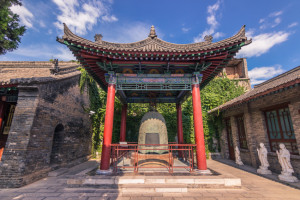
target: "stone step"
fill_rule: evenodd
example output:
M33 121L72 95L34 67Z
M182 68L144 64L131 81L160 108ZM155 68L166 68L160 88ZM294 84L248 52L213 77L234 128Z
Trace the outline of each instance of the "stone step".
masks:
M148 188L152 191L157 189L155 188L165 188L167 185L172 187L170 188L241 188L241 179L237 178L206 178L196 177L198 178L186 177L119 177L103 178L99 177L95 178L87 177L89 178L75 178L67 179L67 185L70 187L88 187L103 188L101 187L109 188L113 188L132 189L142 188L142 191ZM184 191L180 189L179 191Z

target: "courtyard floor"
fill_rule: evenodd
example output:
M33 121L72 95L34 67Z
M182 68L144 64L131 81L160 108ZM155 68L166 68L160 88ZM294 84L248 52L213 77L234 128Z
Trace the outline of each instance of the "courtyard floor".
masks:
M56 177L48 177L24 187L16 189L0 189L0 200L6 200L10 199L17 200L64 200L68 199L73 200L113 200L117 199L124 200L186 200L194 200L198 199L205 200L229 200L233 199L244 200L248 199L271 200L300 200L300 190L254 174L214 160L208 160L208 167L214 170L229 174L242 179L242 187L239 189L201 189L194 192L182 193L121 193L114 189L108 189L91 187L73 188L68 187L63 175ZM77 174L86 169L87 165L82 164L81 167L73 168L77 170L70 170L69 174Z

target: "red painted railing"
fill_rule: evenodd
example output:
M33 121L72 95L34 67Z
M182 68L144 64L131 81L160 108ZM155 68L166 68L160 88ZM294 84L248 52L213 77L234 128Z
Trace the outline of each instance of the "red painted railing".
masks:
M192 172L194 167L194 152L197 144L146 144L129 143L125 144L111 144L112 149L111 156L111 164L113 168L114 172L116 172L120 169L131 168L134 172L138 172L139 169L144 168L168 168L169 173L173 173L174 168L184 168ZM145 150L150 151L165 151L165 154L148 154L138 153ZM118 165L121 159L126 159L124 158L130 159L131 163L130 165ZM179 158L186 165L180 166L174 164L174 158ZM151 166L152 161L150 160L162 161L163 165L159 165ZM177 157L181 155L181 158Z

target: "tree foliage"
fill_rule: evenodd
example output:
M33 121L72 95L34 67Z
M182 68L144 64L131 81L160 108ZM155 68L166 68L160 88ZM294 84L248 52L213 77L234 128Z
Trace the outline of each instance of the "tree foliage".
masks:
M88 94L89 98L89 107L83 109L87 112L90 113L91 111L96 113L90 115L92 123L92 152L94 155L96 151L100 151L101 142L103 137L104 124L105 108L106 93L104 91L97 87L97 85L93 78L90 76L88 74L83 68L78 68L81 72L81 76L80 78L79 85L81 93L82 93L86 90Z
M221 105L230 100L241 95L245 92L245 88L238 85L238 81L229 79L225 76L223 77L218 77L211 81L205 88L201 90L201 99L203 115L203 125L206 142L206 150L211 152L220 151L220 139L221 131L223 128L222 120L222 116L218 112L217 115L208 114L207 112L212 109L217 107L217 106Z
M17 48L19 43L20 43L20 36L24 35L25 29L26 31L25 26L20 26L19 23L19 16L11 11L10 8L13 5L21 5L21 2L18 0L0 0L0 55L2 55Z

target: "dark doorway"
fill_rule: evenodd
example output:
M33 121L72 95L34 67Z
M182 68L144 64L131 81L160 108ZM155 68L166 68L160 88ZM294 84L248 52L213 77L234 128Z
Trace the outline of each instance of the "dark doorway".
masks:
M230 119L229 118L225 120L226 129L227 135L228 146L229 152L229 157L231 160L235 160L234 147L232 135L232 131Z
M60 163L59 156L62 141L63 140L64 126L62 124L58 124L55 129L54 132L52 147L52 149L50 157L50 164Z
M14 112L15 110L15 103L11 103L0 101L0 160L1 160L4 150L7 140L9 131L11 126L12 121Z

